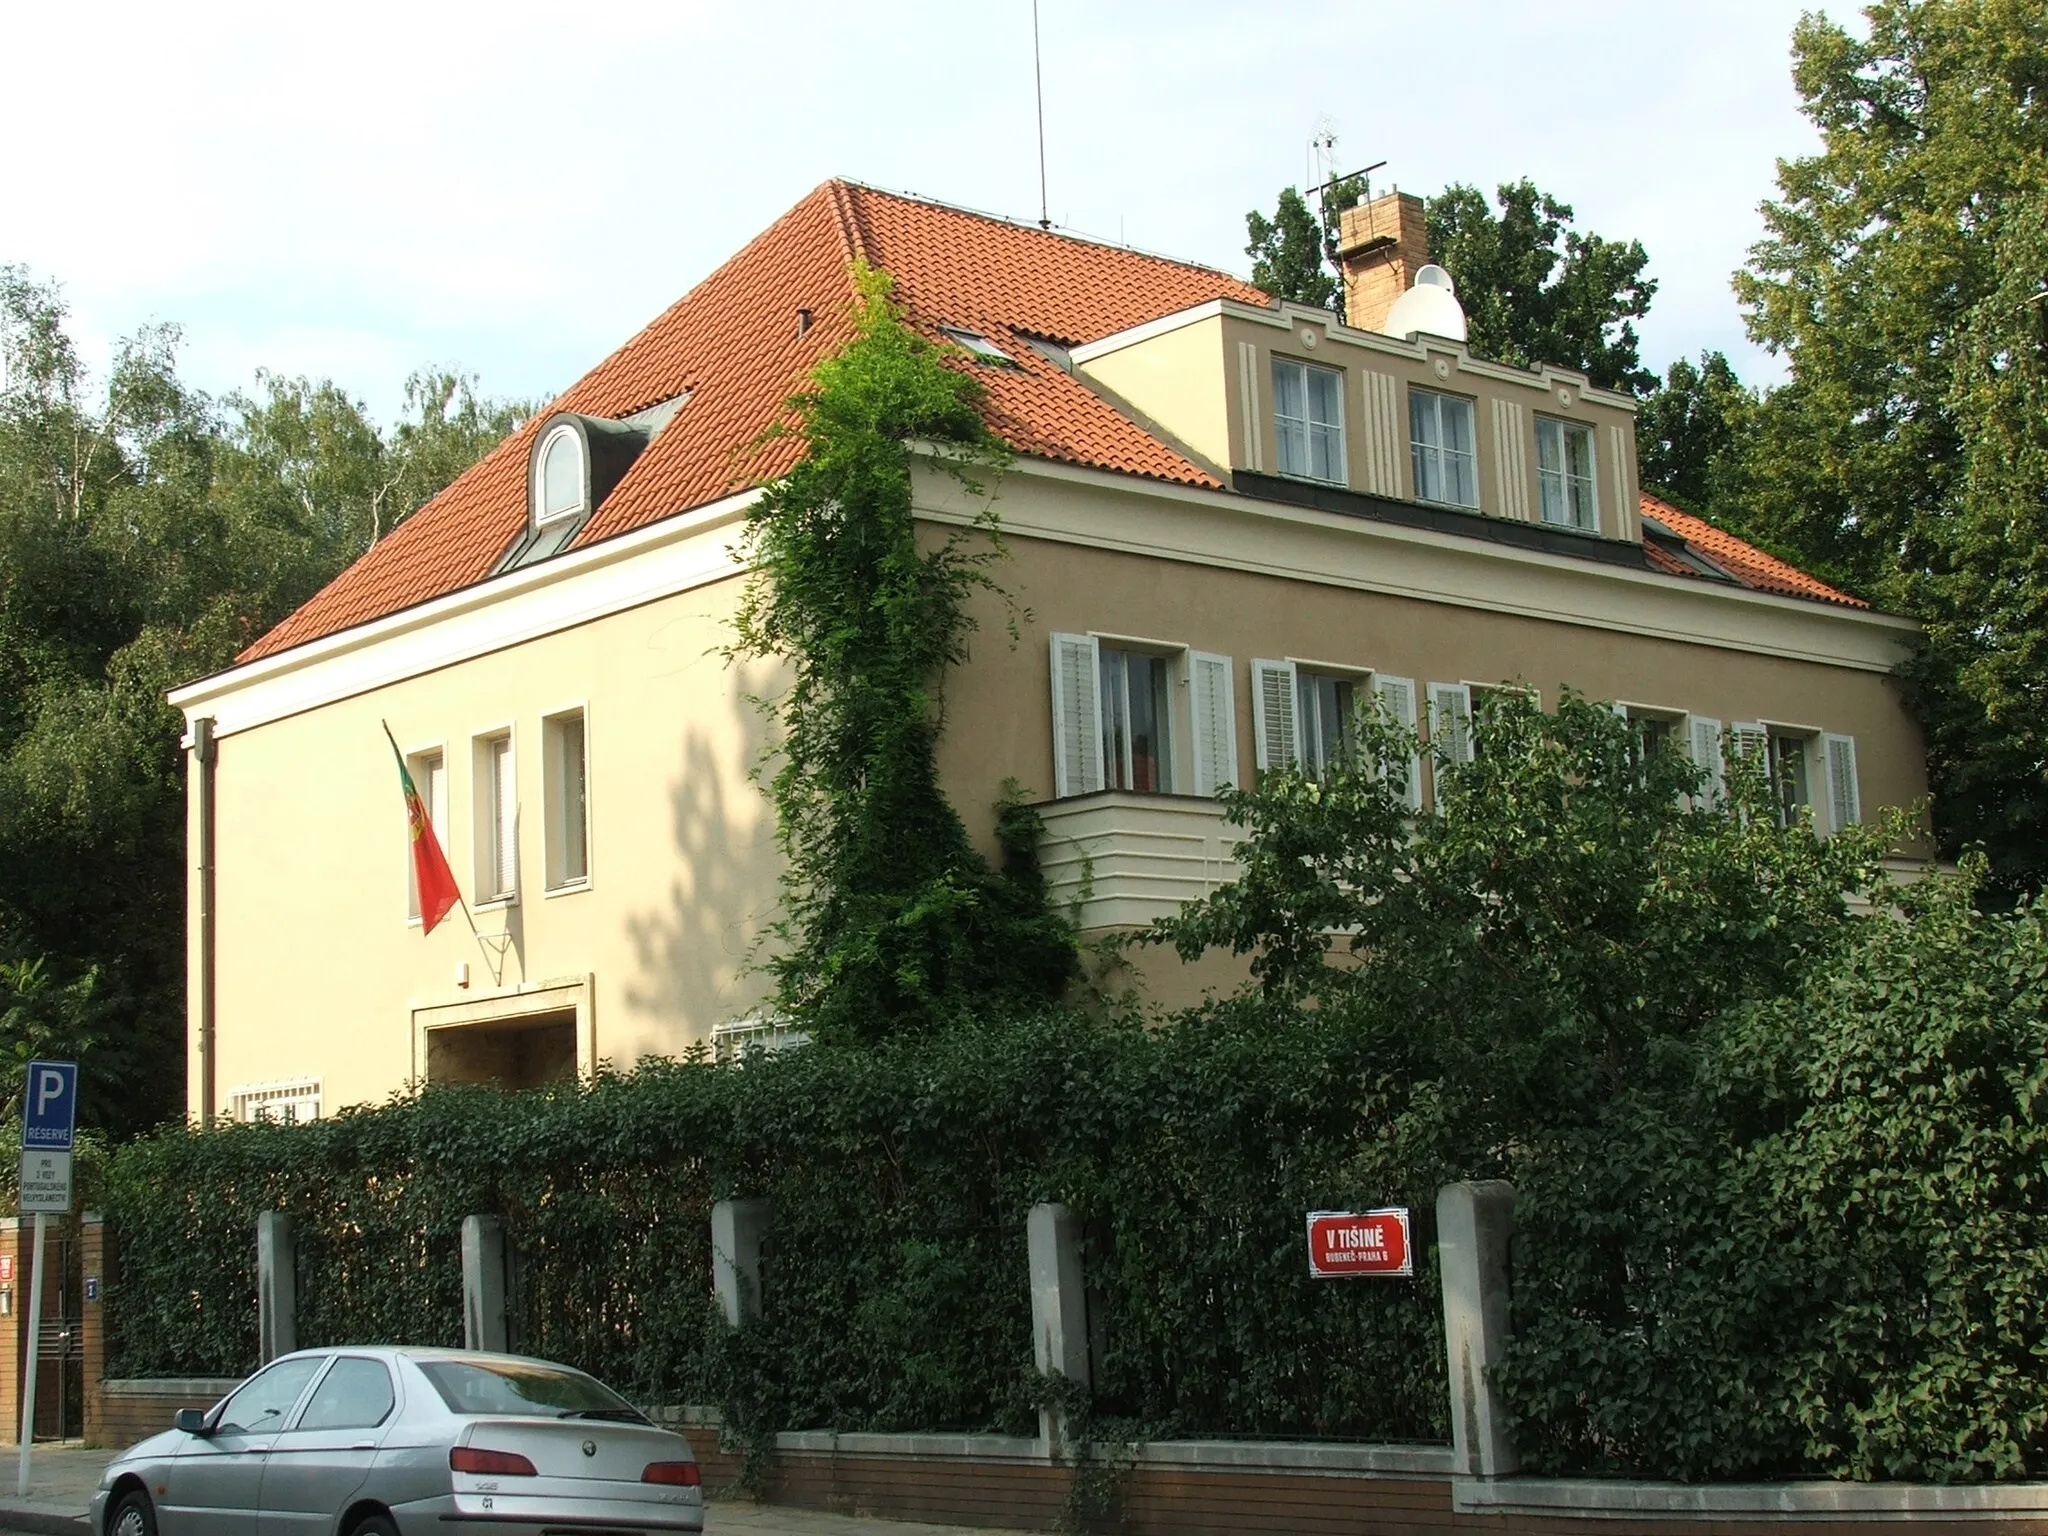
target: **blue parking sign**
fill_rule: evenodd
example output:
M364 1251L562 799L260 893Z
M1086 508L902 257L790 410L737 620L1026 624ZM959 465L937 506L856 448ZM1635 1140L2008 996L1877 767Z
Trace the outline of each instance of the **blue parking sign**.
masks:
M77 1100L77 1066L76 1062L32 1061L27 1066L24 1079L23 1148L29 1150L70 1152L73 1148Z

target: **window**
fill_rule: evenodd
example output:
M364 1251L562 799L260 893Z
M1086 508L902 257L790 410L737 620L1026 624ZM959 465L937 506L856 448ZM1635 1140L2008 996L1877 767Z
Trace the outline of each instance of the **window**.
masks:
M1357 711L1373 699L1395 723L1412 731L1415 727L1415 684L1409 679L1361 671L1349 675L1285 660L1258 659L1252 662L1255 760L1261 771L1292 766L1307 774L1322 776L1357 752ZM1413 754L1406 762L1382 765L1395 779L1397 789L1411 806L1419 809L1419 761Z
M216 1436L274 1432L280 1428L308 1384L325 1362L325 1357L316 1355L282 1360L259 1373L231 1396L222 1407L212 1427Z
M1473 690L1466 684L1431 683L1429 687L1430 703L1430 741L1433 756L1439 766L1468 764L1474 760L1473 717Z
M801 1047L810 1043L810 1036L768 1009L762 1009L714 1024L712 1035L713 1059L722 1062L741 1061Z
M968 329L950 326L940 326L939 330L945 338L968 352L978 361L1011 368L1019 366L1013 358L983 334Z
M510 901L517 892L517 802L512 735L509 731L477 739L474 772L476 821L477 891L480 902Z
M417 753L407 758L407 767L437 839L446 853L447 819L445 757L439 749ZM416 863L412 854L409 824L404 858L408 892L408 918L416 923L420 918Z
M1479 505L1472 401L1427 390L1410 390L1411 448L1416 499L1456 507L1476 509Z
M1598 532L1592 429L1588 426L1539 417L1536 423L1542 521L1590 532Z
M1809 738L1804 735L1773 731L1768 735L1769 761L1781 825L1792 825L1809 812L1812 804L1809 764Z
M1238 780L1231 658L1151 641L1129 641L1083 634L1056 634L1051 637L1051 666L1055 796L1070 797L1111 789L1209 796ZM1184 728L1172 699L1178 686L1187 687L1188 721Z
M1820 738L1827 793L1830 833L1860 823L1860 791L1857 773L1854 738L1846 735L1825 734Z
M569 1368L511 1359L446 1359L418 1361L418 1367L451 1412L460 1415L506 1415L560 1419L576 1415L644 1425L648 1421L622 1398L591 1377Z
M539 455L536 473L537 486L533 504L535 524L542 524L583 512L587 507L587 478L582 439L574 428L566 425L555 429Z
M552 891L587 886L589 875L589 845L587 785L587 744L584 712L579 710L545 718L543 725L544 780L546 788L546 888Z
M339 1357L319 1385L294 1428L300 1430L370 1429L381 1425L395 1407L395 1399L387 1367L377 1360L359 1357Z
M1166 657L1102 644L1099 648L1102 710L1102 760L1105 766L1105 787L1155 793L1170 792L1173 782L1170 698Z
M1280 473L1342 485L1347 479L1342 413L1341 375L1335 371L1275 357L1272 366Z
M304 1123L320 1118L322 1089L321 1080L316 1078L248 1084L230 1091L231 1116L235 1122L245 1124L267 1121L288 1124Z
M1356 685L1351 678L1296 669L1297 715L1301 766L1304 772L1321 776L1353 759L1357 751L1356 712Z

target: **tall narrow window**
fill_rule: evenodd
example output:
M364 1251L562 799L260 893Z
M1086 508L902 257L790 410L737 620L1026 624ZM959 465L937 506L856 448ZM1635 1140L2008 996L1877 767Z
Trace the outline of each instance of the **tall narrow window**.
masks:
M1103 759L1108 787L1143 792L1164 793L1172 791L1171 720L1168 667L1166 658L1103 644L1099 646Z
M1591 532L1598 532L1592 428L1547 418L1539 418L1536 423L1542 518L1545 522Z
M543 721L543 745L547 803L546 852L547 888L553 891L586 885L589 878L587 753L585 718L582 710L553 716Z
M556 428L540 455L534 522L541 523L586 510L586 500L583 444L572 426Z
M475 760L475 800L477 815L477 883L479 899L484 902L511 900L517 893L517 799L512 735L506 732L478 739Z
M1427 390L1411 390L1409 397L1411 425L1411 453L1416 499L1456 507L1477 509L1479 503L1472 401Z
M1769 762L1781 824L1793 826L1812 805L1811 739L1802 734L1773 731L1769 737Z
M1283 474L1344 485L1347 479L1343 430L1341 377L1336 371L1274 357L1273 380L1280 470Z
M407 766L437 838L442 844L445 855L447 832L445 759L440 750L416 753L408 757ZM410 843L410 827L405 856L408 891L408 917L417 922L420 913L416 866Z
M1296 714L1302 771L1319 777L1350 761L1356 751L1355 684L1351 679L1296 668L1297 709Z

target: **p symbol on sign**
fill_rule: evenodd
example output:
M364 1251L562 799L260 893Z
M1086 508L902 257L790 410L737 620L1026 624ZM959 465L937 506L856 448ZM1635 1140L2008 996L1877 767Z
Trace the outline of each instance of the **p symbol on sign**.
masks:
M66 1087L65 1074L46 1066L38 1069L36 1085L36 1112L39 1116L47 1113L51 1102L62 1098Z

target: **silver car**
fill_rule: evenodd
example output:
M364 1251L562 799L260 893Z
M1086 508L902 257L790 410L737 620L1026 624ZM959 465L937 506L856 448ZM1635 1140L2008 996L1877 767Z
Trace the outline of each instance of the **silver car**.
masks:
M472 1527L489 1536L642 1536L703 1530L699 1469L686 1439L653 1425L622 1398L585 1373L539 1360L455 1350L347 1348L304 1351L275 1360L209 1411L183 1410L174 1428L124 1452L106 1468L92 1506L92 1531L98 1536L413 1536Z

